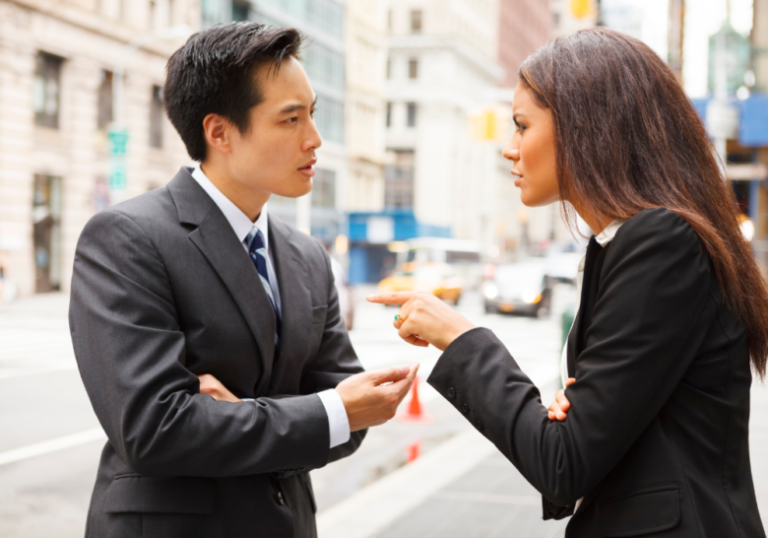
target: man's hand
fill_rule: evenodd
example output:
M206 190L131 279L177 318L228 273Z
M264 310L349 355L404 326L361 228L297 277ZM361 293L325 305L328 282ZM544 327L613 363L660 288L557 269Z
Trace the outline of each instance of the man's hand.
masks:
M336 390L341 398L346 410L350 426L352 432L383 424L394 417L398 406L408 392L415 378L419 365L415 364L408 367L396 367L373 372L363 372L347 378L336 386Z
M240 402L243 401L236 397L216 378L212 375L208 374L204 374L197 377L200 379L200 393L208 395L218 401Z
M564 421L567 416L567 412L570 408L570 403L564 393L564 389L560 389L556 394L556 401L549 406L548 411L548 417L550 421L558 420L559 421ZM570 378L565 383L566 387L574 383L577 380L574 378Z

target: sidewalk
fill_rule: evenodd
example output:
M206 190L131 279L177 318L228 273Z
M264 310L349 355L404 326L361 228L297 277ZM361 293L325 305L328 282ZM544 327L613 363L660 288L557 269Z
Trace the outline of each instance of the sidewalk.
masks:
M489 441L473 430L460 435L413 463L393 473L318 515L319 538L497 538L515 536L530 538L561 538L568 520L544 522L541 518L541 501L539 495ZM768 388L759 382L753 381L750 432L751 463L759 507L765 523L768 513Z

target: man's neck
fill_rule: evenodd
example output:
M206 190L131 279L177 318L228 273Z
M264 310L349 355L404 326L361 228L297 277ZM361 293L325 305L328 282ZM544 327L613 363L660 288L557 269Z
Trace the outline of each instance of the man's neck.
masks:
M268 201L271 195L269 193L255 192L233 178L220 167L215 164L205 160L201 165L201 169L205 175L214 185L225 196L234 204L253 222L257 220L264 206Z

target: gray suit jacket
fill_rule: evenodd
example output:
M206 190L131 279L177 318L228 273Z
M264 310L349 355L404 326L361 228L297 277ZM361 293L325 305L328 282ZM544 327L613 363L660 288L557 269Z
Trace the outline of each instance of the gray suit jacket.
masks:
M279 357L274 346L275 315L255 269L222 212L184 168L169 185L99 213L85 226L76 251L70 310L70 328L81 376L108 441L103 451L89 512L86 537L306 537L316 535L314 518L315 506L308 471L353 453L361 442L365 432L354 433L348 443L330 450L328 417L316 392L333 387L349 375L362 371L339 313L338 300L328 256L318 242L270 216L270 241L282 296L283 313ZM212 373L238 397L257 399L252 403L217 402L199 392L198 374Z

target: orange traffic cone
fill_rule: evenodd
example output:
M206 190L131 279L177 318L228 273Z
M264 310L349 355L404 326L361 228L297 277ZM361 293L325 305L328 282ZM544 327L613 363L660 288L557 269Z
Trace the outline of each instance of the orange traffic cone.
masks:
M406 411L398 414L397 418L400 422L409 423L421 423L419 424L431 423L434 419L434 417L423 411L421 403L419 399L418 389L420 378L417 376L411 388L411 398Z
M411 463L418 459L420 455L420 448L421 442L415 442L407 447L408 456L407 457L407 463Z

